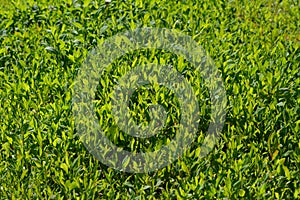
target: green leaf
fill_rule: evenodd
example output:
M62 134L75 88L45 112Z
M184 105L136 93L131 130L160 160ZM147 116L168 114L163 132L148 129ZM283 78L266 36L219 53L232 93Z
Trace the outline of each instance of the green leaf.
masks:
M60 169L61 168L67 173L68 173L68 169L69 171L67 164L65 163L61 163L60 165Z
M289 167L287 167L283 165L283 167L282 165L285 175L289 181L291 179L290 172L288 168Z
M241 189L239 191L239 195L240 197L244 197L245 193L245 190Z

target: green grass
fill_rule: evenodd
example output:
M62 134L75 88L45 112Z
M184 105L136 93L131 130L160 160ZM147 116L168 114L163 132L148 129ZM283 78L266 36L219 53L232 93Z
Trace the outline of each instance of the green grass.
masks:
M0 199L181 199L242 198L251 199L293 199L300 198L300 107L300 14L300 5L298 1L287 0L279 1L260 0L246 1L181 1L177 3L170 1L139 0L113 1L109 6L105 6L104 1L16 1L12 2L3 0L5 6L0 11L0 179ZM207 157L199 159L200 148L209 118L209 106L201 105L201 117L204 121L192 146L180 159L165 168L147 174L129 174L106 167L88 152L76 132L72 110L72 88L77 74L89 51L109 37L126 30L138 27L156 27L174 29L190 36L209 53L222 75L228 100L226 121L219 141ZM132 114L138 122L144 122L146 114L145 105L154 100L160 102L171 101L175 106L166 106L172 114L169 121L170 128L151 140L139 140L122 133L111 121L112 117L109 111L109 99L110 87L115 84L114 79L122 76L128 64L132 67L145 62L155 62L177 66L181 58L169 52L144 50L133 52L112 63L113 73L105 75L96 94L98 116L102 125L113 142L131 151L155 149L172 138L174 131L172 126L176 121L176 101L168 91L161 89L166 99L156 99L154 92L157 88L143 88L135 94L135 99L141 99L140 104L133 100L132 107ZM186 75L196 91L201 91L198 97L204 100L207 96L207 89L197 87L197 75L189 68L189 64L185 61ZM136 65L131 63L137 57Z

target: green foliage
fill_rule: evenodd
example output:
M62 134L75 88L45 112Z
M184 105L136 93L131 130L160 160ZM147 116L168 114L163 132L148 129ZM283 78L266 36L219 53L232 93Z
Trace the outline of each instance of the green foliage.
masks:
M295 199L300 197L300 181L299 176L300 164L300 85L300 4L295 0L271 1L267 0L243 1L190 1L116 0L105 6L104 0L94 1L89 0L11 1L1 0L4 6L0 11L0 158L0 197L6 199L186 199L236 198L273 199ZM198 136L191 148L176 162L158 171L146 174L128 174L108 168L95 159L82 144L74 128L74 121L71 110L72 88L75 77L88 52L109 37L123 31L138 27L155 27L175 29L189 35L210 54L223 77L228 101L226 123L219 141L214 149L207 157L199 159L200 149L208 122L210 109L208 92L198 76L184 59L169 52L147 50L135 51L115 61L111 66L111 72L105 72L99 83L95 101L97 115L100 123L110 139L123 148L133 151L152 151L169 142L174 135L177 121L180 116L176 99L168 89L155 86L143 87L135 92L130 105L133 118L140 123L146 123L149 116L148 105L156 103L163 105L168 113L168 124L163 133L153 138L139 139L126 135L112 121L109 99L112 88L118 79L128 70L143 63L171 64L188 79L200 100L201 120ZM123 165L129 161L124 158Z

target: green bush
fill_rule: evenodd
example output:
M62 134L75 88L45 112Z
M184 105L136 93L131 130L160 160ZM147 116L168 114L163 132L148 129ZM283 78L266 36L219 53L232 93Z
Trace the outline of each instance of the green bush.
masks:
M0 144L0 197L4 199L178 199L242 198L267 199L294 199L300 197L300 118L300 44L300 6L297 0L270 1L266 0L240 1L190 1L116 0L107 5L102 1L81 0L55 1L10 1L2 0L4 6L0 11ZM129 174L106 167L87 151L76 132L72 110L72 88L77 74L89 51L109 37L123 31L138 27L153 27L174 29L190 36L209 53L223 77L228 102L226 121L220 139L214 149L207 157L199 159L200 146L209 116L209 102L201 104L201 118L203 122L197 138L190 149L180 158L169 166L151 173L139 174ZM96 103L99 120L110 138L116 143L129 150L155 149L171 138L177 115L176 102L171 93L163 89L162 94L171 97L173 105L165 104L172 116L169 120L170 128L152 140L139 140L125 135L111 121L111 116L102 112L109 103L106 97L117 78L122 75L127 65L133 67L145 61L177 66L180 61L185 63L186 75L195 89L201 91L197 97L205 99L209 96L205 87L198 89L196 75L189 68L189 64L170 52L144 50L132 52L112 64L113 72L100 80L96 96ZM155 100L162 104L171 102L155 97L158 88L149 87L136 92L131 105L133 115L138 122L145 121L147 114L143 110L147 103Z

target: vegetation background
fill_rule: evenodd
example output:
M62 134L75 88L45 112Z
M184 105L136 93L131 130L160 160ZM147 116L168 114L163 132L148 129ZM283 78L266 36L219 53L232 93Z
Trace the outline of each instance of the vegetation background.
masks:
M235 199L239 198L256 199L295 199L300 197L300 118L300 65L300 4L298 0L247 0L237 1L209 0L205 1L189 0L178 1L160 0L116 0L106 6L104 1L80 0L42 0L38 1L30 0L1 0L0 17L0 171L0 199L203 199L222 198ZM114 170L103 165L91 155L80 141L75 129L71 109L72 85L78 71L88 52L109 37L119 32L137 27L155 27L175 29L190 36L209 53L222 74L228 100L226 123L218 143L212 152L206 158L198 159L202 137L201 133L190 150L171 165L151 173L143 174L130 174ZM133 139L115 138L115 140L133 150L139 142ZM155 52L155 56L175 63L180 59L165 52ZM132 57L147 57L147 52L134 52L130 57L121 59L130 61ZM98 95L100 100L106 104L100 91ZM113 84L107 78L105 84Z

